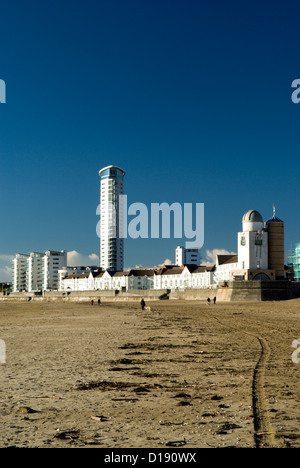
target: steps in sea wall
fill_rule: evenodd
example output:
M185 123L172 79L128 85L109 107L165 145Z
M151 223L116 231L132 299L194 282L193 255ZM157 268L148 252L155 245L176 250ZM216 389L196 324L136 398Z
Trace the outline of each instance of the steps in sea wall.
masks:
M300 297L300 287L294 286L288 281L234 281L227 283L227 287L223 288L222 295L225 300L233 301L237 302L256 301L276 301L292 299L296 297ZM227 295L224 290L228 290Z

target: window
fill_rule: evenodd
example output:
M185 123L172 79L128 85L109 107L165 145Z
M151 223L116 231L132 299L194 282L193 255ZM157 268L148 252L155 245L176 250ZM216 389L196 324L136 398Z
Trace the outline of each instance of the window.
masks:
M241 245L244 246L246 245L246 240L245 236L242 236L241 239Z

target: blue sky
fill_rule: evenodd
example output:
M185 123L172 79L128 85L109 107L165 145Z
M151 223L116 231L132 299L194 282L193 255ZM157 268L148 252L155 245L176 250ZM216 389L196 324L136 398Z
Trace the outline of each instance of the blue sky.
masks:
M9 257L18 252L43 251L49 249L65 249L73 252L72 261L95 259L99 252L99 240L96 234L96 210L99 200L99 169L112 163L126 170L125 187L129 203L174 202L205 203L205 242L202 250L204 259L215 249L237 250L237 233L240 229L242 216L248 209L258 209L265 220L272 216L272 204L277 206L277 215L286 222L286 251L300 239L299 204L300 105L291 102L292 80L300 78L299 53L299 1L265 1L125 0L48 1L15 0L1 2L0 31L0 79L5 80L7 89L6 104L0 104L0 184L1 206L0 255L0 281L8 279ZM166 258L174 260L174 248L183 241L172 239L128 239L125 244L125 266L161 264Z

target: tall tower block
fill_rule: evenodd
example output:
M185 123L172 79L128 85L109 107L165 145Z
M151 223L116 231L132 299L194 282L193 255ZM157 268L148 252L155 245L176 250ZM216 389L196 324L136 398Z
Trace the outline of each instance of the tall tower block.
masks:
M277 280L285 279L284 256L284 222L276 217L275 208L274 206L273 211L273 217L265 223L265 227L268 232L268 257L269 269L275 270L275 275Z
M122 221L122 209L119 196L124 194L123 183L125 171L118 167L112 165L104 168L99 171L100 181L100 266L105 270L123 271L124 257L124 241L122 236L120 236L123 226L119 226Z

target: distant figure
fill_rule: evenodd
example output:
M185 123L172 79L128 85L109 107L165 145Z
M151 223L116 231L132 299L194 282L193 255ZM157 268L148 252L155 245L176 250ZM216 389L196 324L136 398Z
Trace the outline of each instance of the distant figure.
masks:
M101 301L99 297L98 301L98 305L101 305Z
M145 301L144 300L143 298L140 303L142 310L144 310L146 305Z
M91 300L91 305L95 304L94 303L94 300Z
M210 298L207 298L207 305L210 305Z
M214 304L216 304L216 297L214 297L213 300Z

